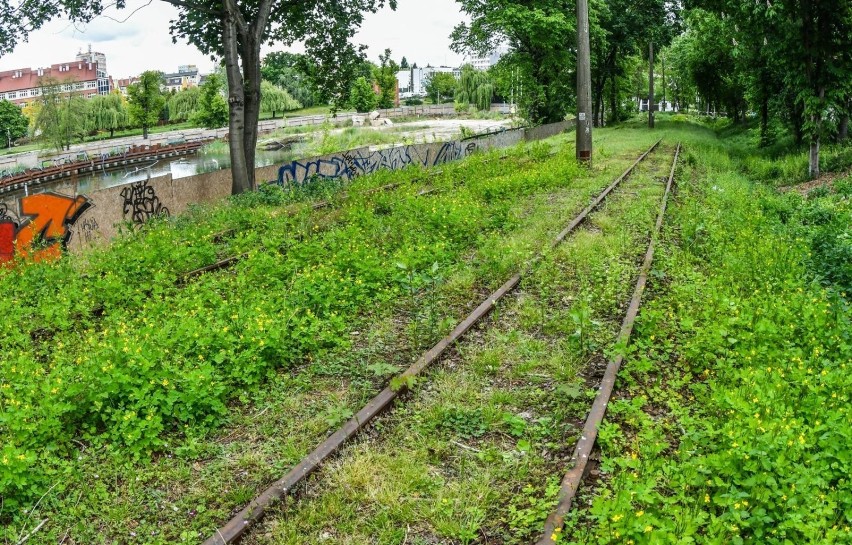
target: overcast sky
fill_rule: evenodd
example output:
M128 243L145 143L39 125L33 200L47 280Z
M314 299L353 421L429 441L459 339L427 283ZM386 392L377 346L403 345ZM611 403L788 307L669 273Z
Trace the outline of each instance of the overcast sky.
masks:
M87 50L90 43L93 50L106 54L109 74L116 78L136 75L146 70L176 71L179 64L195 64L205 73L212 70L213 63L192 46L185 43L172 44L168 29L170 20L176 18L177 10L165 2L154 0L150 5L141 8L122 24L104 16L85 26L75 26L66 21L54 21L30 35L29 42L19 44L14 52L0 58L0 70L43 67L72 60L79 50ZM459 65L463 58L449 50L451 30L463 19L455 0L398 0L398 9L394 12L387 8L375 14L367 14L362 28L354 42L369 45L367 56L376 62L385 48L391 48L398 63L402 56L419 65ZM136 8L145 5L148 0L128 0L128 8L121 11L111 11L110 16L121 22ZM265 48L265 53L277 48Z

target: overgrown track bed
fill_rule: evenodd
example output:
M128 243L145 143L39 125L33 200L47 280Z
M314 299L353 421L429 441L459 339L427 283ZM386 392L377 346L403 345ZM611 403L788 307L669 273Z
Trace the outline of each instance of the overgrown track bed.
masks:
M585 423L571 459L571 467L562 480L559 492L557 507L547 519L542 536L538 541L538 545L553 545L557 540L564 525L564 519L571 507L577 492L587 474L589 460L597 438L598 430L601 425L614 389L618 373L624 360L624 354L620 352L608 362L597 394ZM680 149L679 143L672 163L656 224L650 238L647 250L616 344L625 348L629 345L630 339L641 303L642 297L653 262L655 243L660 234L664 220L669 197L674 180Z
M296 222L283 211L279 193L250 195L248 201L200 210L186 218L154 224L81 261L70 259L8 271L3 277L4 344L11 357L3 359L3 453L11 463L2 467L4 531L12 542L35 526L22 510L38 503L37 513L50 519L29 543L57 542L67 534L78 542L193 542L192 536L218 522L316 444L350 407L357 407L378 389L397 363L434 338L449 317L463 315L471 288L484 292L528 258L546 232L558 231L559 218L550 211L580 209L625 162L620 158L630 146L612 147L617 156L589 174L576 168L571 149L549 158L550 148L533 145L530 164L518 169L513 160L485 162L481 157L446 169L430 184L442 191L420 196L410 187L359 199L320 213L305 211ZM188 262L212 263L219 248L250 254L230 270L203 274L179 287L174 281ZM445 316L416 315L422 293L434 298L436 288L447 303ZM396 173L357 181L349 193L380 187L417 173ZM384 336L395 357L381 362L366 334Z
M397 397L416 384L416 377L432 363L445 359L447 350L479 321L484 318L497 303L513 291L519 284L522 276L527 276L528 272L513 276L495 292L486 297L482 303L445 338L425 354L407 371L391 382L391 387L387 388L369 403L356 415L280 480L275 483L224 527L217 530L206 543L230 543L237 540L279 499L297 488L306 477L318 469L321 463L331 456L350 438L365 426ZM582 223L627 176L639 162L647 156L650 150L638 159L631 168L610 185L576 218L555 239L550 249L554 248ZM548 257L540 255L531 260L530 267L537 268L539 262Z
M643 306L606 418L599 429L597 463L579 492L558 543L568 545L661 544L820 545L852 543L852 458L850 454L852 330L849 236L852 217L852 184L840 182L835 193L821 192L807 196L777 192L775 175L768 182L750 168L755 160L765 163L762 151L731 138L695 132L682 135L688 143L678 178L677 198L672 200Z

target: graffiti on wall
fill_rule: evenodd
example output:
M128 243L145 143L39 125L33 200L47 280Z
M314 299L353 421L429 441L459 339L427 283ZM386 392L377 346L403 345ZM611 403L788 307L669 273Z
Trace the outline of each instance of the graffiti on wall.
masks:
M430 167L461 159L477 151L477 143L453 141L439 144L428 144L401 146L376 151L352 150L328 156L294 161L281 167L278 174L278 185L301 184L312 179L335 180L341 179L350 180L362 175L371 174L381 170L398 170L414 165Z
M97 240L100 234L100 226L96 218L85 218L79 224L79 234L85 244L90 244Z
M137 225L143 224L152 218L163 216L170 216L169 209L162 204L153 187L148 185L148 180L144 180L130 185L122 190L120 195L123 200L123 216L126 221L128 219Z
M7 205L0 205L0 262L10 261L15 257L29 254L36 261L55 259L59 257L71 238L72 228L80 218L93 204L84 196L71 197L54 193L41 193L20 198L19 205L21 213L18 219L8 209Z

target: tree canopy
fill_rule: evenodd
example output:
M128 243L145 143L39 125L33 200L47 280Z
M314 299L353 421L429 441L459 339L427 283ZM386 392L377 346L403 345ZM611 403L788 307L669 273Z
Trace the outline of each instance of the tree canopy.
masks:
M228 107L224 97L225 83L222 77L218 73L214 73L207 76L203 84L201 85L196 109L189 120L195 125L210 129L219 128L228 124Z
M477 110L484 111L490 110L492 99L494 92L494 87L488 74L484 71L476 70L471 64L467 64L461 67L461 75L457 85L457 89L455 93L455 100L460 109L465 109L470 105L474 106Z
M114 134L115 130L122 129L129 126L130 118L127 106L121 96L115 93L111 93L106 95L99 95L89 99L88 108L88 129L95 131L109 131L111 138Z
M360 76L354 82L350 91L350 105L359 113L369 112L376 108L378 98L374 91L372 86L366 77Z
M130 119L134 125L142 127L143 131L143 137L147 139L149 127L156 125L166 102L166 98L161 91L161 85L163 81L163 74L158 71L146 71L141 74L138 82L128 87L128 99Z
M82 138L86 134L87 122L88 104L86 100L72 93L70 82L62 82L54 78L43 78L40 82L40 96L38 112L35 124L35 130L40 133L43 139L59 151L69 148L72 142L77 138Z
M505 0L458 0L462 11L471 18L471 22L459 24L452 33L452 47L456 52L477 55L487 54L503 43L509 44L511 52L500 61L512 66L518 74L519 84L518 102L526 117L532 122L537 123L562 120L574 104L575 53L570 44L576 43L575 32L575 2L567 0L537 0L532 2Z
M273 52L264 57L261 69L262 79L271 83L288 92L290 96L304 107L310 107L319 103L320 92L316 84L310 77L311 72L315 70L314 65L306 55L286 52Z
M385 49L384 53L380 55L380 65L375 70L374 78L379 89L379 95L377 104L379 108L393 108L396 104L396 94L398 82L396 75L399 70L399 66L391 57L391 49Z
M434 72L426 79L425 89L428 96L432 99L434 103L439 104L443 102L445 98L453 98L457 86L457 82L453 74L444 72Z
M287 91L276 86L269 82L264 80L261 86L261 111L271 113L274 120L276 113L300 109L302 105L292 97Z
M7 100L0 100L0 132L0 141L4 147L8 147L16 140L28 134L29 120L23 113L19 107Z

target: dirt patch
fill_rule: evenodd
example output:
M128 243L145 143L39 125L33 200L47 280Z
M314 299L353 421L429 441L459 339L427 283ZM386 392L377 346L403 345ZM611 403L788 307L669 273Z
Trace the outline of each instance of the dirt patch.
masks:
M843 172L831 172L823 174L814 180L800 184L780 187L778 190L783 193L795 191L805 196L813 190L822 187L827 187L833 191L835 181L849 176L852 171L845 171Z

